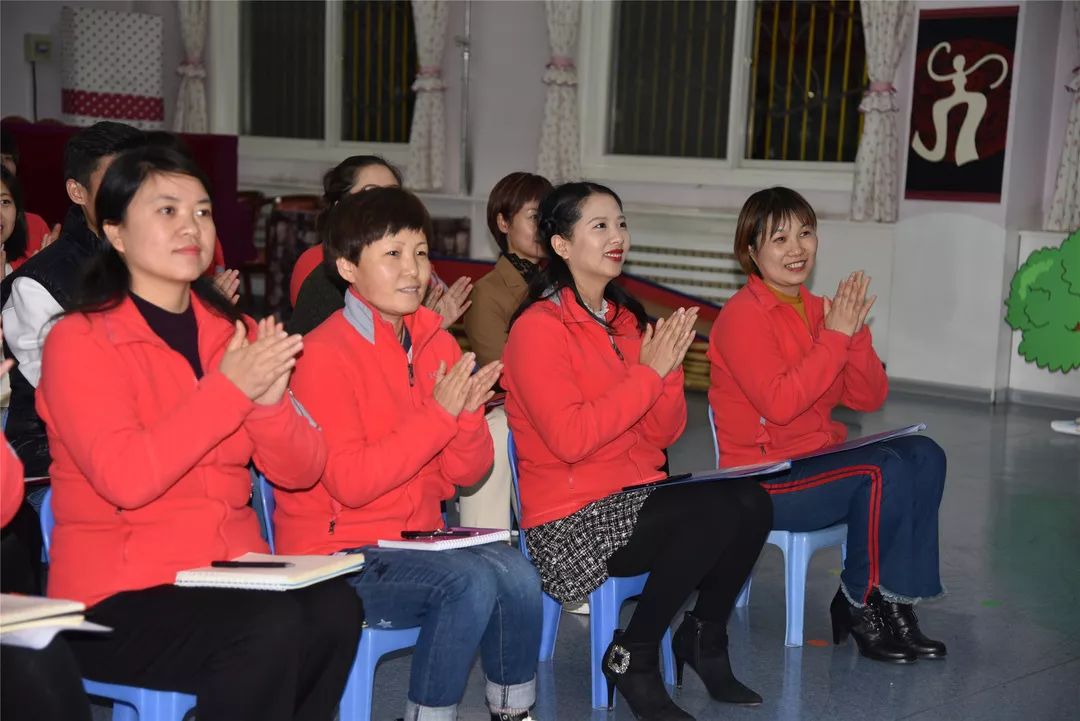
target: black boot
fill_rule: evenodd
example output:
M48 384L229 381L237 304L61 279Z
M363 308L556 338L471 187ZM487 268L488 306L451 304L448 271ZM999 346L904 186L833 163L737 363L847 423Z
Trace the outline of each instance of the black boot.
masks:
M693 717L677 706L668 694L659 674L659 649L657 643L642 643L622 642L622 630L616 630L612 640L603 657L602 670L608 684L608 710L613 709L615 689L619 691L627 702L636 719L647 721L695 721Z
M907 648L920 658L942 658L947 655L945 643L926 637L919 628L918 620L912 605L889 601L882 597L879 590L874 588L867 602L876 606L894 640Z
M875 660L894 663L911 663L917 659L916 654L908 648L894 640L885 623L878 608L871 602L860 608L851 604L839 588L830 608L832 620L834 643L838 645L850 633L854 638L862 655Z
M491 712L491 721L533 721L529 711L524 711L515 714Z
M761 696L738 681L733 675L728 653L728 639L725 626L719 623L704 621L690 612L686 612L683 622L673 637L673 650L676 662L678 688L682 686L684 664L688 662L704 683L711 697L718 701L742 705L758 705L762 703Z

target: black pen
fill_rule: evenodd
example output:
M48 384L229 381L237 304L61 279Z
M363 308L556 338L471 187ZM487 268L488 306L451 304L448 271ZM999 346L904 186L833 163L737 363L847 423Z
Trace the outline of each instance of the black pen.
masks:
M212 568L256 568L269 569L293 567L294 563L279 561L245 561L217 560L210 564Z
M428 531L402 531L400 536L404 539L409 540L432 538L460 538L469 537L473 535L470 531L458 531L437 529Z

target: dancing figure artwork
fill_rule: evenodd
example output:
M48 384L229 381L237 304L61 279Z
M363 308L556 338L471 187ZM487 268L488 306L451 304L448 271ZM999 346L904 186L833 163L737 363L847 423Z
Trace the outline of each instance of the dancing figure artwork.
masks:
M983 6L967 8L928 9L920 11L912 85L912 100L904 197L910 199L1000 203L1009 126L1010 106L1015 65L1014 54L1018 16L1017 6Z
M982 65L989 62L1000 62L1001 72L997 79L988 86L991 90L1000 86L1008 74L1009 64L1005 57L996 53L986 54L968 69L965 56L959 53L953 56L953 73L938 74L934 68L935 57L942 50L949 54L953 51L949 42L939 42L931 52L927 64L927 74L938 82L952 82L954 89L953 94L934 103L932 113L935 134L933 147L928 148L917 131L913 135L912 146L915 152L928 161L939 162L945 158L947 141L948 117L951 110L962 105L967 105L966 113L957 136L955 152L955 164L961 166L979 158L976 143L976 132L987 108L987 99L983 93L969 90L967 86L968 77Z

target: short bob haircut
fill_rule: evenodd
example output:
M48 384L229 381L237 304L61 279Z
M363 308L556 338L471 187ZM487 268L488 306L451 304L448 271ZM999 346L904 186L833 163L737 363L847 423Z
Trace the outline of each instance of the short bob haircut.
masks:
M390 187L370 188L358 194L347 195L333 207L326 210L324 231L326 263L332 268L340 257L354 264L358 263L363 249L385 237L407 230L420 232L430 241L433 235L431 218L424 205L416 195L402 188Z
M773 187L756 192L747 199L742 208L737 221L734 244L734 253L745 275L762 275L749 253L752 249L756 250L764 237L770 235L789 219L794 219L799 222L816 228L817 220L814 210L798 192L785 187Z
M498 181L490 193L487 208L487 221L489 229L500 250L504 253L508 252L508 237L498 228L498 216L502 216L508 225L513 217L529 202L540 202L553 188L552 183L542 176L525 172L513 172Z

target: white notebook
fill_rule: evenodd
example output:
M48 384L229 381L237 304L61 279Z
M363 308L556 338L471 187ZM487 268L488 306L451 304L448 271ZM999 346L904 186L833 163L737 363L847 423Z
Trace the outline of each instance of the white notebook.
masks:
M228 588L283 591L306 587L325 580L359 571L364 565L364 554L354 554L342 556L318 555L275 555L255 553L248 553L230 561L234 563L288 564L280 567L236 567L226 568L209 566L177 572L175 584L179 586Z
M378 547L433 551L438 551L462 548L498 542L508 542L510 538L509 530L499 529L456 527L431 531L432 535L420 538L410 539L396 539L392 540L382 539L378 540Z
M102 631L111 630L106 627L86 621L83 613L86 607L81 602L24 595L0 594L0 644L40 649L48 645L56 634L65 630Z

